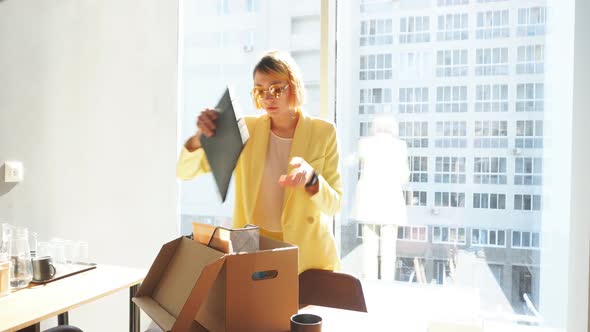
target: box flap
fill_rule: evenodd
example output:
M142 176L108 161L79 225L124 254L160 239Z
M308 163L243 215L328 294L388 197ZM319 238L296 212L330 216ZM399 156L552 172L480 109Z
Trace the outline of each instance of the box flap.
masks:
M260 250L267 250L274 249L287 248L291 249L293 248L297 248L296 246L285 242L283 242L269 238L264 236L260 236L259 241Z
M135 303L164 331L171 331L173 325L176 320L176 318L167 312L155 301L151 297L145 296L132 298L134 303Z
M149 295L174 317L178 317L194 288L197 280L206 266L221 259L224 254L199 243L183 237L180 241L174 254L170 257L167 265L153 290Z
M163 245L154 262L151 266L150 269L135 295L136 297L149 296L151 295L154 289L160 280L161 277L167 267L170 260L174 255L179 243L181 242L181 238L176 239Z
M173 327L173 331L189 331L191 327L196 325L195 317L200 308L205 301L210 290L219 273L225 262L225 259L220 259L205 267L202 271L198 279L180 313Z

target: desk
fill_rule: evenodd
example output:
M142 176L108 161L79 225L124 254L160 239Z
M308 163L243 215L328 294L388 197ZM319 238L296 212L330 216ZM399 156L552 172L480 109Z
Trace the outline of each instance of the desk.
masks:
M0 297L0 311L2 318L0 322L0 331L16 331L35 324L52 317L60 315L60 323L67 323L67 311L127 288L130 288L130 298L134 295L139 285L143 280L146 274L145 270L104 265L98 265L97 268L43 285L36 285L16 291L5 297ZM130 300L130 331L135 332L139 331L139 309Z
M361 331L384 331L389 330L386 328L392 326L393 317L379 317L367 313L319 306L310 305L299 310L299 313L305 313L314 314L322 317L322 332ZM397 331L408 331L406 330L400 329Z

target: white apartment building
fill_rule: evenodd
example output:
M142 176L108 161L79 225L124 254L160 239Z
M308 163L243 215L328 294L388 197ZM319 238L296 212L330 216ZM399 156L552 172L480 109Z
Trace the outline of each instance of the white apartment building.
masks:
M466 267L457 262L457 255L467 255L478 261L484 261L516 312L525 313L523 293L535 304L538 300L538 277L542 196L543 145L547 140L543 134L544 107L544 57L546 10L544 1L499 0L449 0L403 1L355 1L342 3L349 8L352 38L341 40L350 54L351 71L346 78L352 80L348 102L340 103L339 113L350 116L340 124L340 129L355 133L356 139L371 133L374 116L385 113L393 114L399 123L399 136L407 142L409 150L410 182L404 187L409 225L398 229L397 262L392 262L398 270L397 279L405 281L415 274L413 260L417 257L429 281L440 284L457 283L459 271ZM361 226L352 219L347 227L346 212L342 214L346 238L357 237L357 242L343 239L343 254L346 266L346 252L352 253L362 241ZM354 192L359 170L352 167L346 171L346 191ZM360 264L356 255L347 266L351 271ZM343 148L346 154L356 151L355 141Z

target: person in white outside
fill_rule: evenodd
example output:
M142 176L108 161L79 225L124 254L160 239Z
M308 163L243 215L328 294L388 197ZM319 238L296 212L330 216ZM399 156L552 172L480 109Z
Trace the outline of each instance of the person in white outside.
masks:
M406 142L398 138L398 124L393 117L381 116L374 120L374 135L363 137L359 140L358 156L361 163L361 175L357 185L355 202L353 210L353 218L362 224L363 250L363 278L371 280L381 279L391 281L395 279L397 226L407 224L406 207L402 187L409 179L408 157Z

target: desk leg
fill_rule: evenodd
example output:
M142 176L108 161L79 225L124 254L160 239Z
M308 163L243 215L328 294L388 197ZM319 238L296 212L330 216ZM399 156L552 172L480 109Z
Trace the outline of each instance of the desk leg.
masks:
M58 315L58 324L59 326L64 325L68 325L69 323L69 315L67 311L63 313Z
M139 287L139 284L130 287L130 300L129 311L130 315L129 322L129 331L132 332L139 332L140 330L140 311L138 307L132 300L132 299L135 295Z

